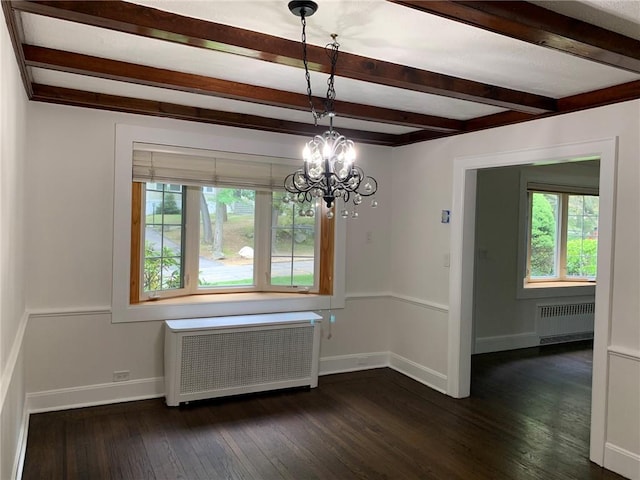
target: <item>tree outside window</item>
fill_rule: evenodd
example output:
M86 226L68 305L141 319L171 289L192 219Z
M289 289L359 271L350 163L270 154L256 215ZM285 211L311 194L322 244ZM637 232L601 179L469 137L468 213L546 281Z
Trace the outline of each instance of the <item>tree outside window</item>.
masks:
M530 208L528 274L526 278L530 281L541 281L595 279L597 271L598 220L599 196L556 192L533 192L529 192Z

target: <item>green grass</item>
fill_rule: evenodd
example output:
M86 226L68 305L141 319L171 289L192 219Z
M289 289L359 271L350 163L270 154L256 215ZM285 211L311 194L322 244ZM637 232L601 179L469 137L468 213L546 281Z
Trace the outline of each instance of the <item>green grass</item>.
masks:
M164 224L173 225L180 225L182 220L182 214L164 214ZM163 221L163 214L151 214L146 216L145 221L148 225L156 223L161 224Z
M253 279L240 279L242 280L237 280L221 282L200 283L199 285L203 287L235 286L253 285ZM313 285L313 281L314 279L312 274L301 274L293 276L293 285L298 286L309 286ZM274 277L271 281L272 285L291 285L289 276L283 276L279 277Z
M293 285L300 286L309 286L313 285L314 278L312 274L299 274L293 276ZM281 277L273 277L271 280L272 285L291 285L291 276L283 276Z

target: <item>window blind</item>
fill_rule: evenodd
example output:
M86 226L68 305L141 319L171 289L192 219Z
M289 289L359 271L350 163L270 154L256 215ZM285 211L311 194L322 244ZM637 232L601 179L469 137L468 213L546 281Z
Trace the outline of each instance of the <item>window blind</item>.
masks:
M527 191L555 193L563 193L579 195L592 195L596 196L599 195L599 188L596 186L587 186L567 185L532 182L527 182Z
M132 176L133 181L198 186L209 186L243 188L259 190L274 190L283 189L284 178L296 169L287 159L279 159L271 157L261 157L221 152L205 152L201 150L192 153L180 152L154 151L144 148L134 149Z

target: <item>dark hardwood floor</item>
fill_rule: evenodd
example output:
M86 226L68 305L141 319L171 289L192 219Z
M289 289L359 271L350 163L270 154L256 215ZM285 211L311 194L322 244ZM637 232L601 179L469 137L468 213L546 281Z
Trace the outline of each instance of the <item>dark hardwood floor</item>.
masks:
M177 408L167 408L161 399L33 415L30 424L23 479L172 479L464 479L540 479L622 479L588 461L591 369L591 346L585 343L474 356L472 397L461 400L450 399L388 368L321 377L318 389L289 391L197 403Z

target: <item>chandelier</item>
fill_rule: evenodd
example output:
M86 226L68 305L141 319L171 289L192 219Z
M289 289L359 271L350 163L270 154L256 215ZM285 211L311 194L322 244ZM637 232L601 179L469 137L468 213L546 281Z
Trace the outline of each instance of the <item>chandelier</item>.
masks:
M327 206L327 217L333 218L335 202L341 198L344 204L340 212L342 217L358 218L357 206L363 203L363 198L373 196L377 190L377 181L372 176L366 176L362 168L355 165L356 153L354 142L348 139L333 129L335 91L334 80L339 48L336 34L331 35L333 41L325 47L331 62L331 68L324 108L324 112L318 113L314 106L307 57L306 28L306 17L313 15L319 6L313 1L292 1L287 5L292 13L301 18L303 57L309 102L315 126L319 118L329 117L329 129L321 135L317 135L305 145L303 152L304 166L285 178L284 187L299 203L312 202L314 198L322 198ZM372 197L371 206L375 208L379 203ZM313 210L309 209L304 213L308 216L313 216ZM347 208L350 200L354 206L351 212ZM283 199L286 203L292 198L288 195Z

